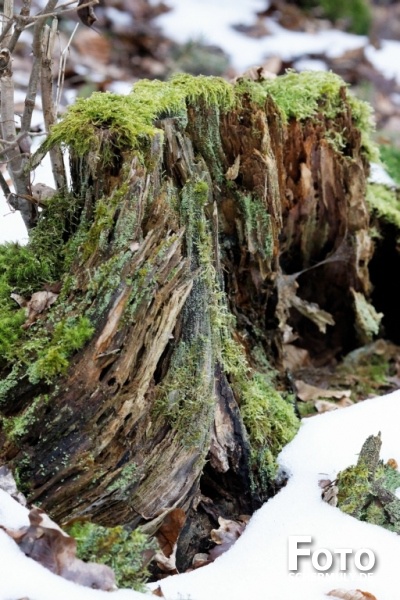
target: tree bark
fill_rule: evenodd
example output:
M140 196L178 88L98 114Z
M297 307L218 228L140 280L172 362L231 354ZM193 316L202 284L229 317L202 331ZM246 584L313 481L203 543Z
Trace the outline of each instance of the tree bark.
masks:
M146 522L153 531L172 507L180 506L191 515L181 540L184 555L193 541L195 521L204 537L219 515L230 517L252 512L270 495L274 480L264 461L269 451L276 455L285 438L260 438L257 421L259 381L273 408L274 394L285 394L289 387L282 367L288 342L294 342L321 361L356 346L356 312L352 290L369 297L368 263L372 250L368 233L369 217L365 202L367 162L362 153L361 140L343 87L337 119L324 118L323 109L313 118L286 120L270 94L262 104L243 92L240 102L226 110L203 98L187 99L186 121L172 113L159 114L155 132L144 140L145 160L134 147L119 147L105 123L97 124L98 148L80 156L71 148L75 209L63 236L71 261L62 276L62 292L56 305L40 314L34 326L51 333L57 321L86 314L95 329L89 341L71 356L67 371L53 378L25 378L22 371L2 404L1 459L13 466L31 501L37 503L59 521L84 516L105 525L126 524L133 527ZM272 432L279 430L283 414L272 408L266 419ZM345 133L345 147L340 151L328 140L336 132ZM15 427L29 412L29 424L16 434ZM10 374L11 365L3 363L3 378ZM289 412L294 410L289 400L281 399ZM294 415L288 437L295 432Z

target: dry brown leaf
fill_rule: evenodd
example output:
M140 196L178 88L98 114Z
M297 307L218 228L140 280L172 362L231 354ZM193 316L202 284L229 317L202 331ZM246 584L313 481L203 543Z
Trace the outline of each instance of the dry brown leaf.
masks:
M23 326L26 329L30 327L36 320L39 314L45 311L55 303L58 297L58 294L51 291L43 290L34 293L28 302L24 303L23 298L17 294L11 294L11 297L21 306L26 306L27 310L27 319Z
M76 557L76 541L61 530L59 526L50 519L41 509L35 507L28 513L30 525L17 530L13 530L0 526L18 545L24 554L36 561L52 572L78 584L95 589L110 591L116 589L114 570L105 565L93 563L86 563Z
M339 409L337 405L329 401L325 400L319 400L314 402L315 409L316 409L318 413L324 413Z
M372 594L368 592L362 591L358 589L354 590L334 589L326 595L328 596L342 600L377 600L377 598Z
M154 590L152 591L152 595L154 595L158 597L165 598L165 596L164 596L160 586L159 586Z
M283 344L283 362L284 368L292 372L300 368L310 366L311 363L309 354L307 350L296 346L292 344Z
M350 398L351 394L351 390L336 390L319 388L319 387L308 384L301 380L296 380L295 383L298 398L305 402L309 401L313 401L321 399L332 398L340 400L344 398Z
M228 550L237 540L242 534L247 524L247 520L237 521L229 520L219 517L218 520L220 528L211 530L210 537L217 545L209 551L209 556L212 561Z
M177 542L181 531L184 525L186 518L185 512L179 508L175 508L167 514L155 536L161 549L155 554L155 559L160 569L169 572L177 572L176 567L176 560Z

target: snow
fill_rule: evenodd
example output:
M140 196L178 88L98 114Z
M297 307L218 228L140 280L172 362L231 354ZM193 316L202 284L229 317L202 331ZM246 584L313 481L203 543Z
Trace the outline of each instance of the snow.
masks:
M400 415L400 390L387 396L365 401L348 408L323 414L304 421L297 436L282 452L279 459L282 468L291 475L287 486L255 513L244 533L232 549L220 557L211 565L190 573L168 578L161 582L161 587L168 600L190 596L191 600L264 600L268 597L272 600L322 600L329 591L336 588L361 589L374 593L379 600L394 600L393 592L400 584L398 561L400 553L400 537L378 526L360 522L323 502L318 484L319 479L334 479L339 470L357 462L357 456L367 436L382 432L382 457L386 460L392 457L400 463L400 448L398 430ZM349 548L354 550L371 549L378 560L371 574L357 572L351 559L349 573L340 573L335 569L326 575L316 573L309 561L303 559L301 573L295 577L288 572L288 536L309 535L313 538L312 550L326 548L332 552L336 549Z
M233 24L253 24L255 11L266 9L266 1L250 0L233 3L229 0L221 0L217 3L212 0L169 0L168 4L174 9L158 17L156 22L162 28L166 35L179 42L185 42L191 39L202 39L206 42L221 47L231 58L233 66L240 72L251 66L263 63L267 56L280 56L284 61L309 54L326 54L332 57L341 55L346 51L364 46L367 42L367 38L334 30L312 33L294 32L286 30L269 18L264 20L271 35L257 39L250 38L232 29Z
M400 447L398 429L400 418L400 390L389 395L362 402L347 408L322 414L303 421L299 432L292 442L284 448L279 458L280 467L289 475L288 485L254 514L247 528L235 545L212 564L190 573L170 577L159 582L167 600L218 600L324 600L326 593L335 588L367 590L381 600L394 600L393 590L400 588L400 573L398 566L400 551L400 536L377 526L360 522L322 501L318 480L323 479L334 479L339 470L356 463L362 444L369 435L381 432L383 442L381 456L385 461L393 457L400 465ZM53 574L22 554L18 547L4 532L0 531L0 554L2 558L2 575L0 583L0 600L27 597L37 600L103 600L106 593L80 587ZM298 575L292 575L288 570L288 545L290 536L312 536L311 551L326 548L334 554L335 549L371 550L376 558L376 565L369 573L356 571L352 557L348 559L348 572L340 572L337 556L332 570L326 574L316 572L308 558L301 558ZM20 506L5 493L0 492L0 523L10 527L24 526L27 522L26 509ZM113 592L114 600L141 600L145 595L128 590Z
M390 175L386 171L382 165L378 163L370 163L370 169L369 182L377 184L381 184L391 188L396 188L397 185Z

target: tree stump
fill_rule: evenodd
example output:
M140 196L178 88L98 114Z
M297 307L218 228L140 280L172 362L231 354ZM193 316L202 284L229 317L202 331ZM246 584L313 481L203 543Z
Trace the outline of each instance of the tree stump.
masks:
M11 465L28 497L61 522L74 517L88 517L104 525L148 523L153 531L172 507L182 507L190 516L181 544L187 550L196 525L203 536L219 516L230 517L254 511L271 493L276 472L275 455L295 435L298 423L283 366L286 349L293 342L321 361L354 347L364 326L355 298L361 298L367 307L370 290L368 265L372 252L365 192L368 163L368 111L363 104L350 97L342 81L332 73L289 74L276 80L256 82L240 79L233 85L216 78L177 76L168 83L140 81L128 97L99 93L76 103L53 130L45 146L61 143L70 148L72 191L49 200L27 248L7 247L2 254L10 265L10 254L28 267L13 276L3 263L4 304L14 337L1 353L1 460ZM56 301L29 317L8 299L10 290L32 301L34 293L45 290L58 294Z

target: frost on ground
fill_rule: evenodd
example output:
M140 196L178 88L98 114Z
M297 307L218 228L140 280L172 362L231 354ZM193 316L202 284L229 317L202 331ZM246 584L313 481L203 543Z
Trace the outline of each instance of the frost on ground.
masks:
M296 437L282 452L279 459L282 469L288 473L289 479L287 486L255 513L244 533L232 548L210 565L190 573L167 578L160 583L166 599L218 600L323 600L331 589L362 589L375 595L378 600L394 600L394 590L400 588L400 573L398 566L400 551L400 537L380 527L358 521L322 501L319 479L334 479L339 471L357 462L358 454L367 436L381 432L383 442L381 456L384 460L393 459L400 464L400 448L398 430L400 419L400 390L389 395L365 401L343 410L326 413L304 421ZM23 555L17 546L4 532L0 531L0 553L2 560L0 587L0 600L7 600L25 597L37 600L101 600L107 593L87 589L62 579ZM308 558L301 560L299 574L293 577L288 570L288 536L312 536L311 551L325 548L333 553L335 549L350 548L353 552L365 548L372 550L376 558L376 564L370 575L357 572L352 556L348 561L349 571L340 574L338 560L328 575L318 576ZM2 491L0 497L0 524L14 528L27 525L27 511ZM114 599L138 600L146 596L130 590L112 592Z

